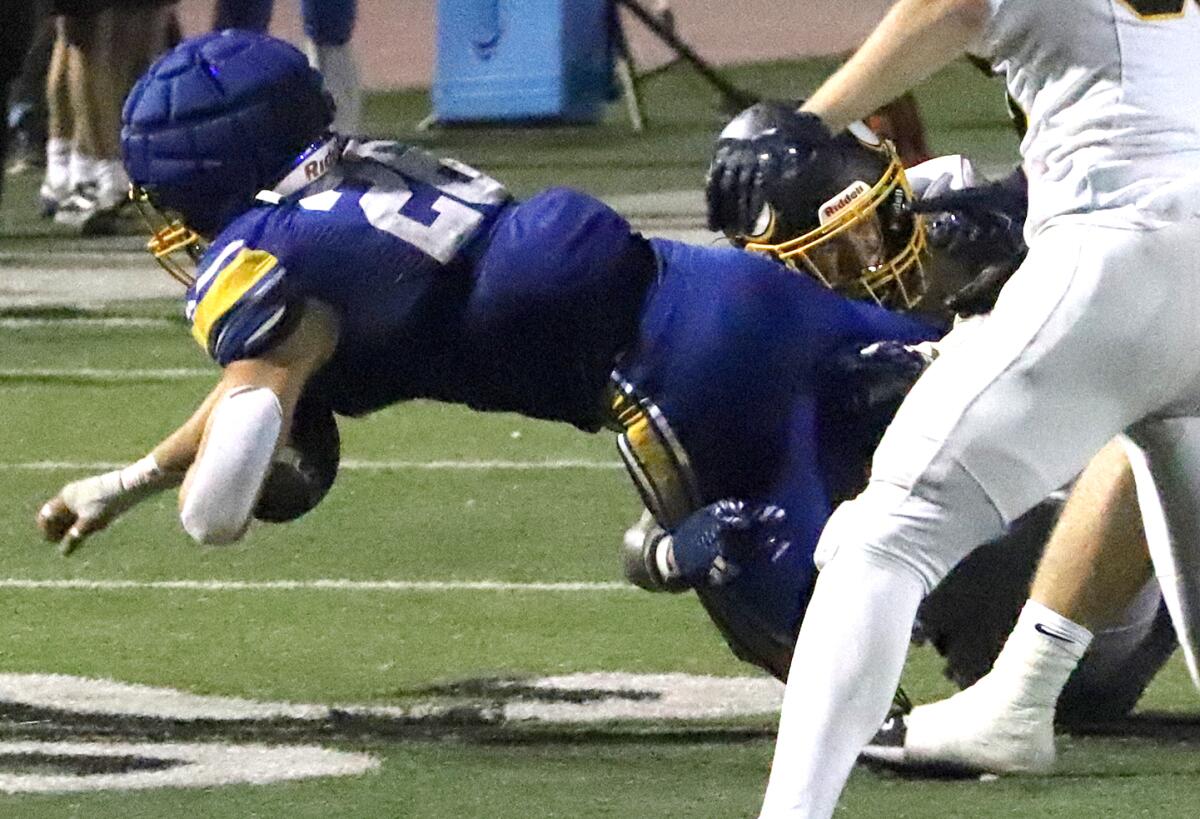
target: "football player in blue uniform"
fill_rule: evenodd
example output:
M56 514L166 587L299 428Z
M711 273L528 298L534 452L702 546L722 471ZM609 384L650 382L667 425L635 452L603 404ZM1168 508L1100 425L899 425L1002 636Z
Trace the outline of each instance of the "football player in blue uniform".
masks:
M670 531L723 498L736 498L757 558L781 569L762 577L758 594L779 598L796 622L813 579L811 548L834 500L856 490L880 424L862 423L888 380L910 379L917 356L898 347L938 338L943 328L886 306L912 307L924 291L921 219L910 212L905 174L887 144L848 136L833 155L829 190L809 193L825 206L818 240L791 255L812 277L751 252L645 239L603 203L579 192L556 188L516 203L498 182L471 168L401 144L344 139L328 130L331 114L319 77L296 50L278 40L245 32L222 32L187 41L153 66L127 99L122 140L127 167L144 202L183 217L154 238L155 253L188 288L186 309L194 337L223 368L221 381L190 420L141 460L122 470L70 484L41 510L42 531L67 551L151 491L181 483L180 517L198 542L225 543L241 537L278 468L273 462L295 426L328 430L330 414L359 415L405 399L428 398L569 423L588 432L618 430L622 454L658 521ZM898 345L873 361L857 352L881 341ZM174 260L181 252L198 260L198 275ZM259 509L261 517L287 517L276 509ZM748 594L759 581L737 584Z
M728 500L692 517L669 533L647 516L627 533L623 549L627 579L656 592L694 588L735 653L784 679L795 641L796 611L779 603L800 595L784 591L790 575L774 578L774 596L761 594L762 575L777 572L755 544L756 521L746 519L742 505ZM947 155L908 169L908 179L917 196L911 207L926 213L930 251L926 266L931 282L943 279L948 265L962 265L976 274L946 301L962 319L986 313L1024 256L1025 179L1020 169L995 183L980 179L964 158ZM913 637L932 644L946 659L946 675L960 686L968 686L988 671L1024 602L1035 567L1062 504L1057 494L1015 523L1006 535L980 549L946 577L922 604ZM721 135L716 151L740 150L769 160L756 166L761 189L757 224L750 236L730 220L718 218L709 225L723 230L734 244L750 247L792 264L803 259L795 251L818 231L824 198L814 195L825 183L820 155L784 104L760 104L740 114ZM1158 582L1150 579L1114 622L1096 634L1087 657L1061 693L1058 721L1072 725L1124 716L1177 645ZM884 344L851 351L829 370L839 374L862 368L878 368L866 382L879 400L872 402L852 391L839 396L848 405L867 402L879 410L875 418L853 417L867 429L882 429L908 381L895 377L902 361L910 361L919 372L912 348ZM864 475L869 467L865 456L856 468ZM924 346L936 354L942 343Z
M69 552L143 497L179 484L182 525L199 542L222 543L241 538L251 519L290 520L317 504L332 482L338 460L335 415L360 415L405 399L428 398L569 423L588 432L609 428L658 528L628 553L630 575L649 587L694 588L736 652L782 678L814 577L812 549L835 500L855 493L865 479L868 457L893 409L926 360L914 346L939 337L943 324L887 308L913 308L960 283L925 270L925 232L904 173L888 146L863 129L830 147L823 178L780 175L770 188L772 240L753 247L772 256L643 238L607 206L582 193L556 188L516 203L498 182L472 168L396 143L346 139L328 130L332 115L319 78L296 50L278 40L245 32L222 32L187 41L154 65L129 96L122 139L126 164L143 205L183 217L159 230L150 246L162 264L188 288L186 310L195 338L224 370L220 382L191 418L145 457L125 468L68 484L38 514L42 532ZM737 127L803 147L805 134L779 133L776 107L753 108ZM977 230L974 220L969 254L975 267L1012 252L1001 231ZM940 218L933 235L955 224Z

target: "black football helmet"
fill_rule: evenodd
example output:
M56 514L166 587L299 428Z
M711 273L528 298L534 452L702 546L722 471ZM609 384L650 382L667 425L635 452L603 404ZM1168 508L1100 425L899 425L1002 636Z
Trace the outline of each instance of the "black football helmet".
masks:
M735 245L767 254L853 298L870 299L888 308L907 309L917 305L927 288L922 264L926 241L923 217L911 210L913 194L895 149L859 122L834 137L815 116L797 113L794 103L763 102L746 109L725 128L717 145L729 139L747 142L757 150L763 206L751 231L723 230Z

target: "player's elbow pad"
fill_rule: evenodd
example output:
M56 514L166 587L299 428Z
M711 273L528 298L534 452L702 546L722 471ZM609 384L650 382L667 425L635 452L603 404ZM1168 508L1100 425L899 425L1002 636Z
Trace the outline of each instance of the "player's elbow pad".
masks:
M180 515L183 528L197 543L215 545L235 542L244 534L275 450L282 427L282 410L278 399L270 389L246 387L233 390L217 403L210 422L203 452L193 468L194 472L181 504Z

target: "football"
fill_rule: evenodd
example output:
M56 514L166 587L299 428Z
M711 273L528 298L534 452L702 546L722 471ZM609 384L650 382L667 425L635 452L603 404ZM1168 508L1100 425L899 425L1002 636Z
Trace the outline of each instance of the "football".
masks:
M297 519L315 507L329 491L337 474L340 456L340 439L334 414L325 403L306 394L296 407L288 443L280 447L268 472L253 513L256 519L274 523L286 522Z

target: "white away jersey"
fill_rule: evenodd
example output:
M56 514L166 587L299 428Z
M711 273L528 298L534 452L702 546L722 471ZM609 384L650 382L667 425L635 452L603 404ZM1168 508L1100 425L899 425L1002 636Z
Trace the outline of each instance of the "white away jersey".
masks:
M1028 117L1029 129L1021 147L1030 186L1030 212L1026 230L1030 235L1051 216L1131 206L1135 222L1180 219L1200 211L1200 2L1200 0L990 0L991 18L982 37L971 49L1005 74L1009 91Z

